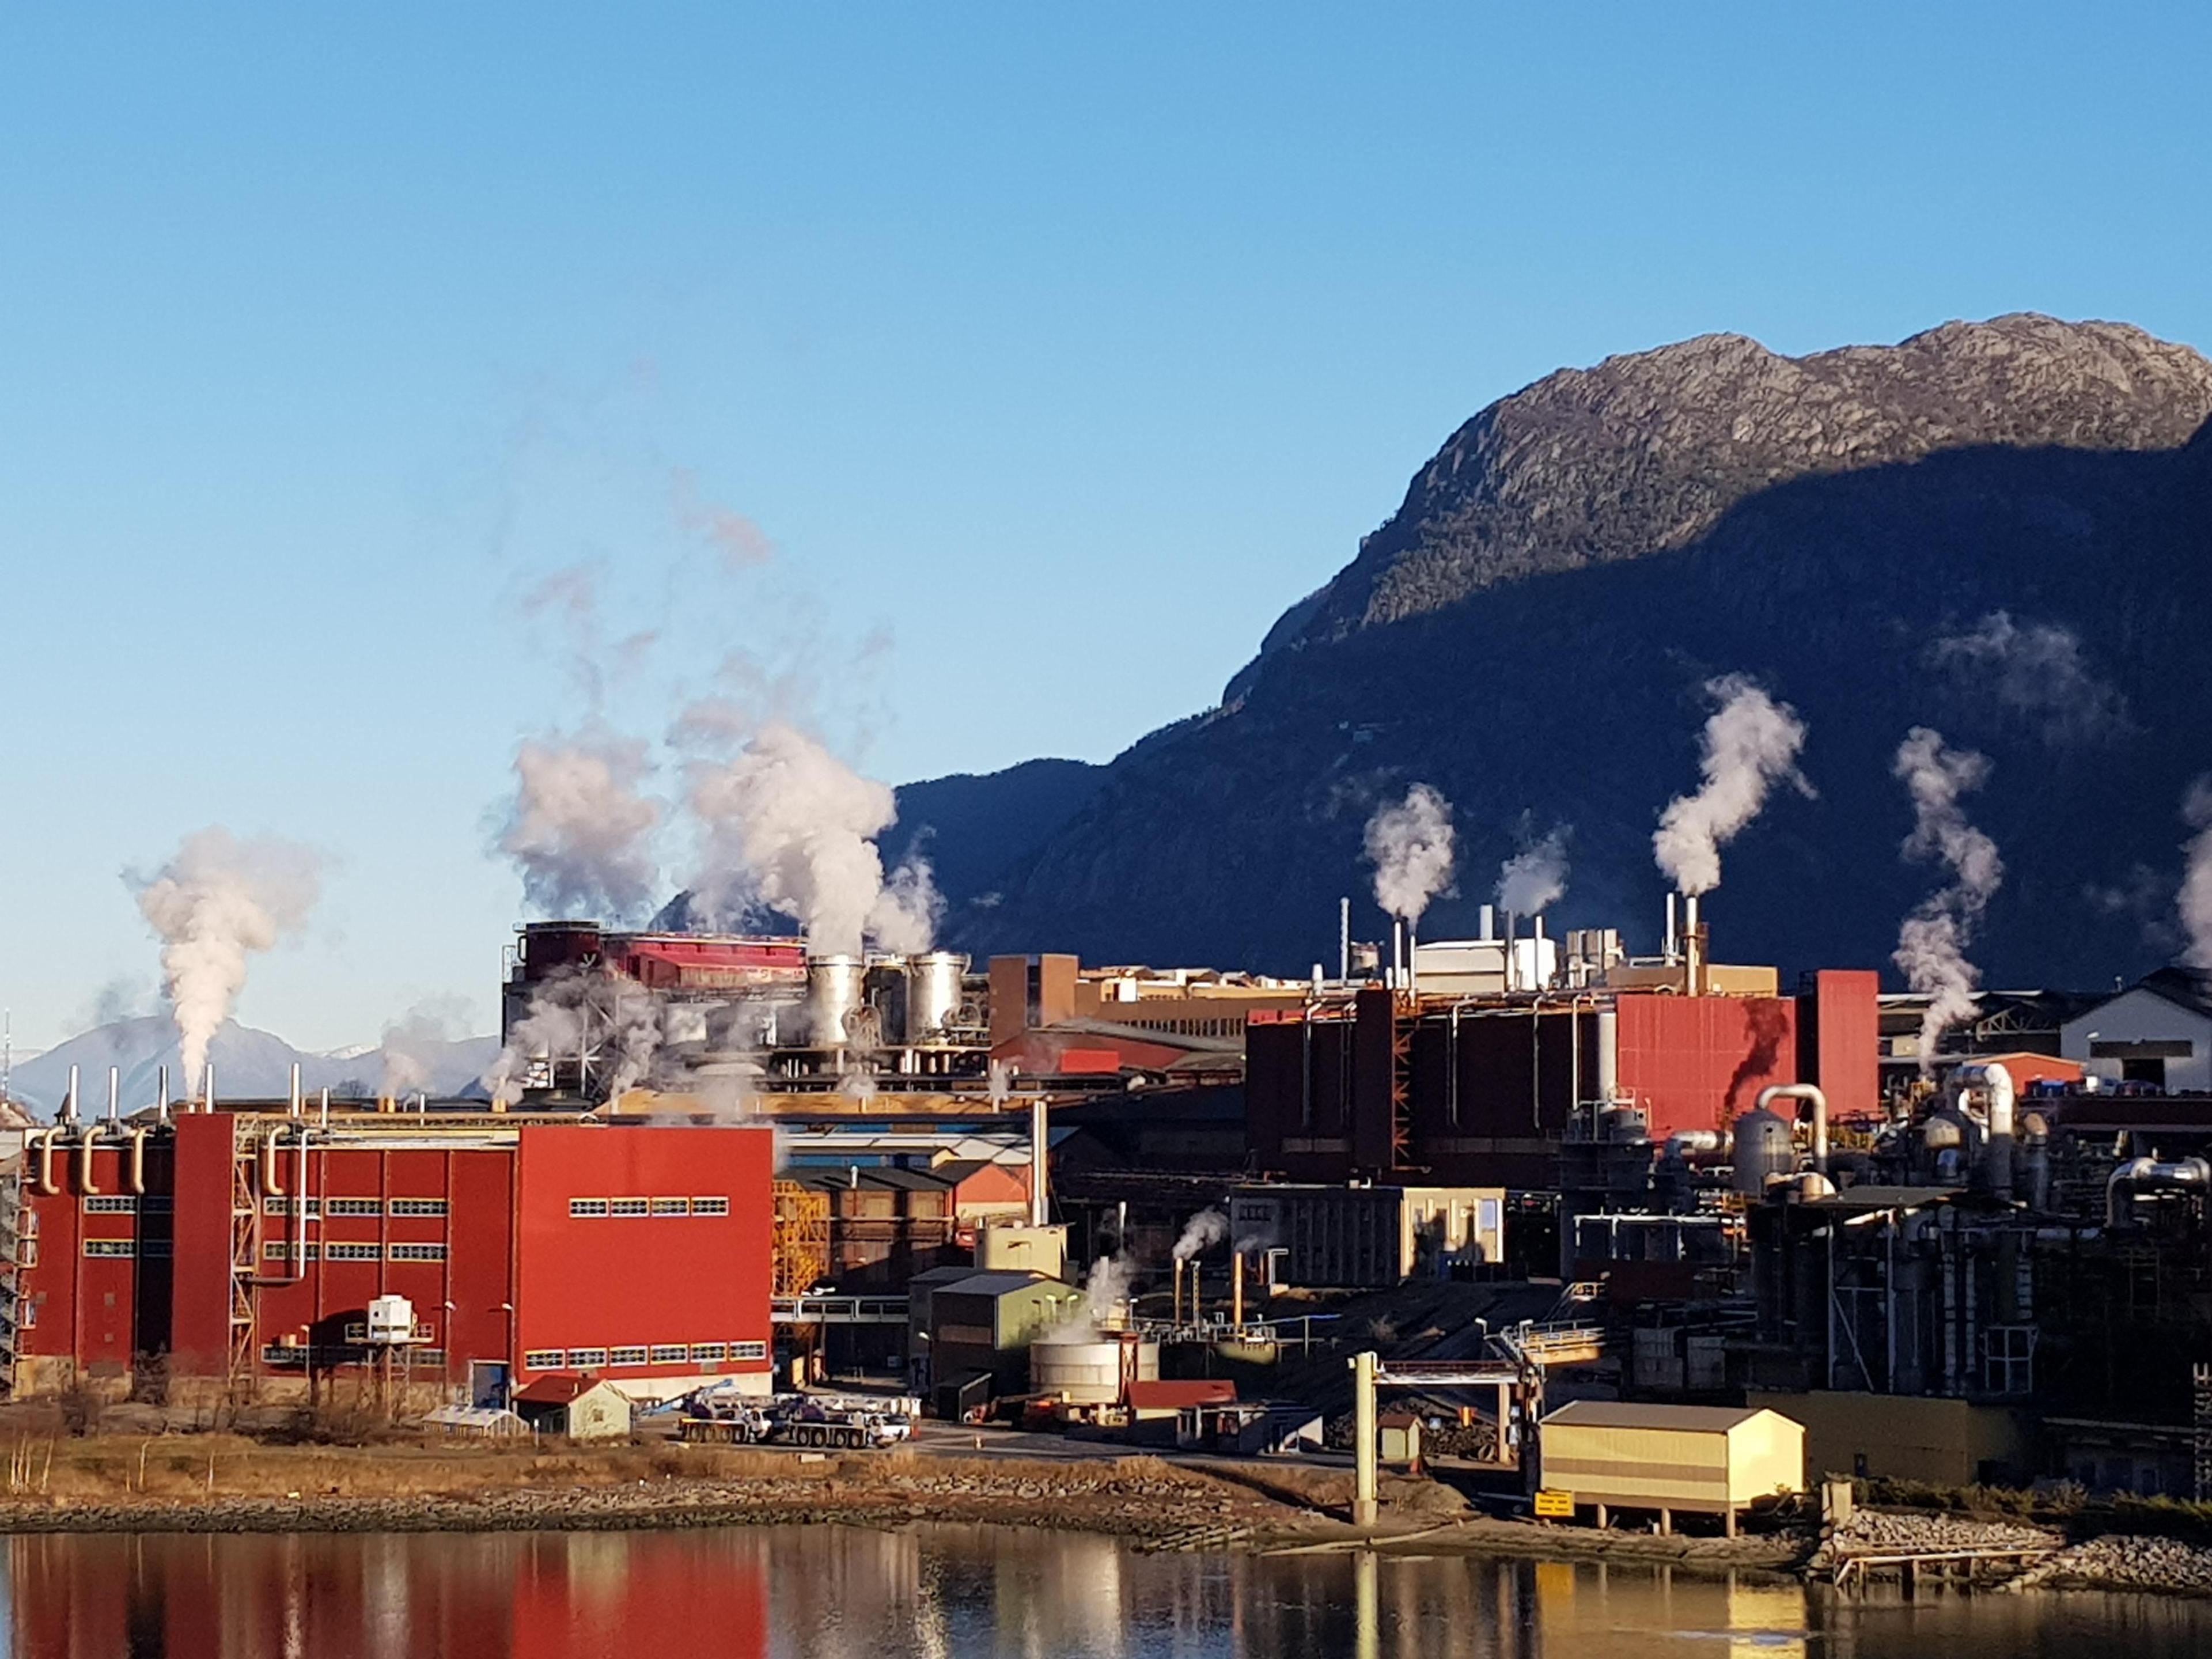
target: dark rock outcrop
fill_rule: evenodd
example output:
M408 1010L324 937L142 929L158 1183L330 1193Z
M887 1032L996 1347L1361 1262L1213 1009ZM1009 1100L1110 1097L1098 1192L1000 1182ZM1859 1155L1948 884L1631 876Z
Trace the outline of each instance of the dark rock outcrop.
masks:
M1571 823L1574 877L1555 925L1623 924L1649 949L1662 890L1648 839L1659 808L1694 781L1703 681L1720 672L1749 672L1803 711L1812 731L1803 762L1820 798L1779 799L1729 854L1712 914L1719 947L1735 959L1885 966L1898 919L1933 879L1898 856L1911 817L1888 763L1905 729L1926 722L1997 762L1971 811L1998 839L2010 870L1979 952L1992 976L2101 983L2166 954L2185 784L2212 762L2212 659L2199 644L2212 586L2212 364L2128 327L2016 316L1795 361L1722 336L1553 376L1478 415L1417 477L1403 507L1331 585L1293 607L1220 708L1154 735L1118 759L1064 825L953 897L991 892L992 904L957 908L947 933L965 949L1074 949L1094 959L1214 962L1295 971L1333 951L1335 897L1366 891L1359 831L1376 800L1421 778L1454 800L1462 841L1459 898L1439 908L1429 933L1466 925L1520 835Z

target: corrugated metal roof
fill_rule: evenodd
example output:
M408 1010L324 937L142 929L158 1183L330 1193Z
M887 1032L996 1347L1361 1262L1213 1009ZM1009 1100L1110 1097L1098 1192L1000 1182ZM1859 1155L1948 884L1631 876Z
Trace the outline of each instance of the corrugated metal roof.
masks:
M1693 1432L1724 1432L1768 1412L1769 1408L1686 1406L1577 1401L1562 1406L1542 1419L1546 1427L1556 1423L1582 1427L1662 1430Z

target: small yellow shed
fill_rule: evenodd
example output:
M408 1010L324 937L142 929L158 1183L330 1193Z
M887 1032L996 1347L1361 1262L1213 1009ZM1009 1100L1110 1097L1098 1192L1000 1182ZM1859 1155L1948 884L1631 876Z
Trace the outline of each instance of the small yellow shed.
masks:
M1574 1401L1541 1420L1540 1471L1544 1489L1570 1493L1577 1507L1591 1506L1601 1527L1615 1508L1657 1512L1662 1530L1669 1529L1675 1511L1718 1515L1733 1536L1739 1514L1757 1499L1804 1488L1805 1429L1791 1419L1769 1409Z

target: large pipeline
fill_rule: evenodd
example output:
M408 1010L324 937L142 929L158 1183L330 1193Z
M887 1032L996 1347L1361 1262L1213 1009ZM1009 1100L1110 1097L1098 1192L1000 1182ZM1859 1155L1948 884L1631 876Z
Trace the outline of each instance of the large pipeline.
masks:
M2148 1158L2137 1158L2119 1164L2108 1179L2106 1221L2108 1228L2118 1224L2119 1197L2121 1188L2212 1191L2212 1165L2201 1157L2162 1163Z
M1813 1155L1814 1171L1824 1176L1828 1172L1829 1139L1827 1106L1824 1092L1815 1085L1804 1084L1767 1086L1759 1092L1755 1103L1759 1109L1771 1109L1771 1102L1783 1099L1810 1102L1814 1108Z
M1982 1089L1986 1101L1984 1164L1992 1194L2008 1200L2013 1190L2014 1171L2015 1086L2008 1071L2001 1063L1961 1065L1953 1075L1953 1087L1961 1097L1967 1089Z
M80 1144L80 1190L85 1195L99 1195L100 1190L94 1181L94 1158L99 1130L97 1123L86 1123Z

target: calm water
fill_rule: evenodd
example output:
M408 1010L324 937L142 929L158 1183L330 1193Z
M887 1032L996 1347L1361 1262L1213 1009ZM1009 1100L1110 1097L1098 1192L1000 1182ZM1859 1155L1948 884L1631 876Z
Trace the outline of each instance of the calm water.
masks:
M1319 1655L1356 1659L1472 1655L1511 1659L1723 1659L1729 1655L2011 1659L2014 1656L2151 1659L2212 1654L2212 1604L2130 1597L2042 1595L1841 1605L1788 1588L1613 1569L1448 1558L1142 1556L1102 1540L1016 1529L944 1527L889 1533L848 1528L774 1528L702 1534L4 1539L6 1659L670 1659L689 1655L789 1659L1154 1658Z

